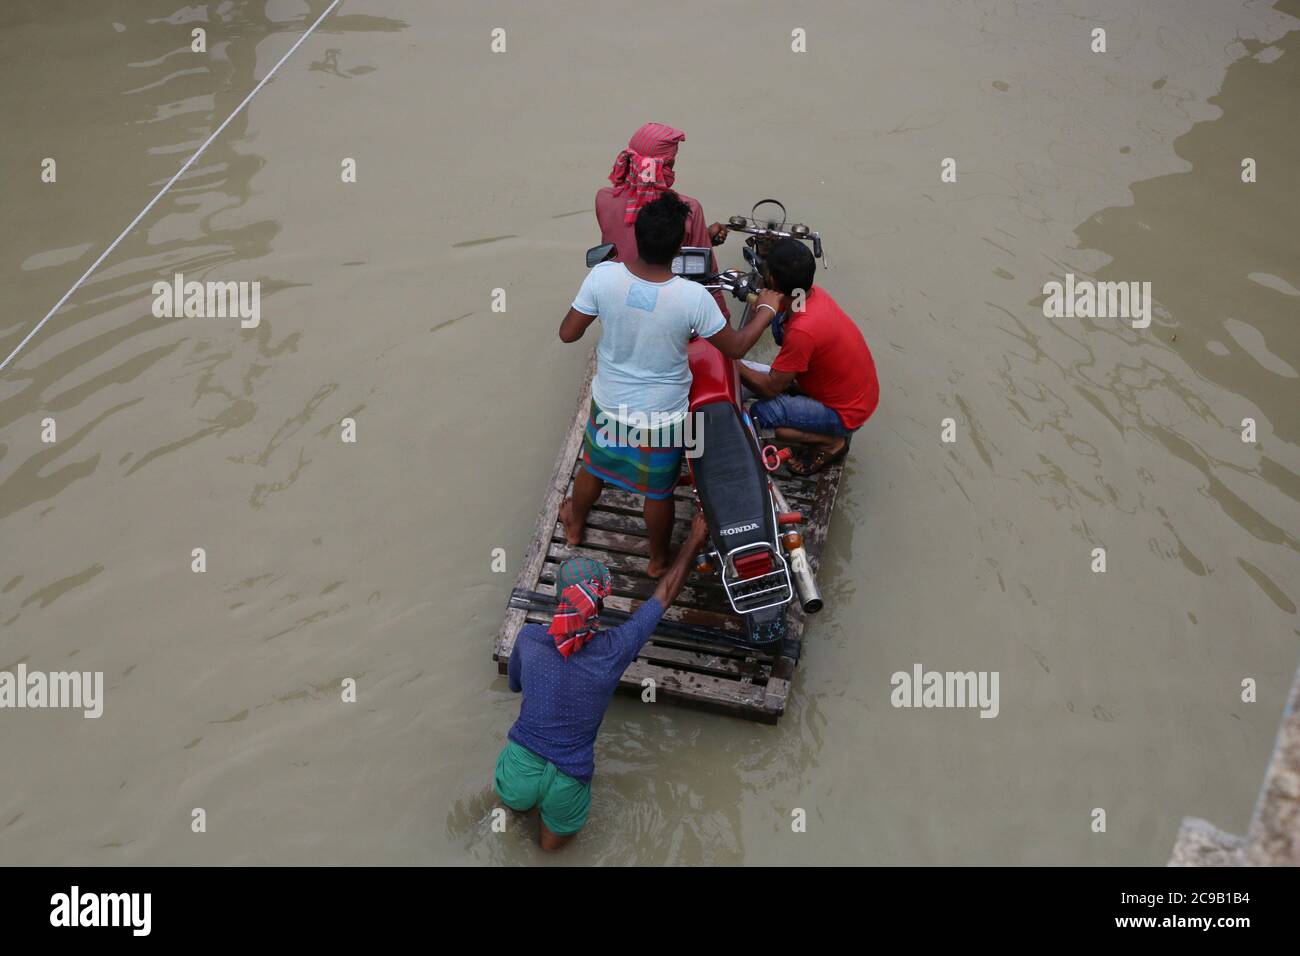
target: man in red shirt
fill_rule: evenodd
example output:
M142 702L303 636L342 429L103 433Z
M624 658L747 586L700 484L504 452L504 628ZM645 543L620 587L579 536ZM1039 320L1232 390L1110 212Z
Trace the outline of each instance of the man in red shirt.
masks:
M788 460L787 467L796 475L812 475L845 456L852 434L865 423L879 403L879 388L874 361L858 326L821 287L813 285L816 265L812 252L799 240L783 239L773 243L766 260L765 284L782 297L777 307L761 302L755 308L773 308L773 334L781 348L771 367L743 361L740 372L743 384L760 398L749 410L759 428L774 429L778 440L803 443L811 447L810 456ZM787 392L794 386L798 394Z

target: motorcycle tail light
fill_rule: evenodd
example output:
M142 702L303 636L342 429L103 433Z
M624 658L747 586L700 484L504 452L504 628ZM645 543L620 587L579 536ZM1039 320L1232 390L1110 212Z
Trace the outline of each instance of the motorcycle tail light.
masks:
M742 556L735 560L735 566L740 579L748 579L772 572L773 568L771 552L761 551Z

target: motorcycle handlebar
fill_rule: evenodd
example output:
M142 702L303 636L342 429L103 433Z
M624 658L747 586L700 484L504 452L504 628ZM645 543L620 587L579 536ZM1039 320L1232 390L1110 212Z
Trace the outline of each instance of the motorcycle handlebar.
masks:
M702 284L707 289L718 289L730 293L738 299L753 307L757 300L757 292L762 290L761 283L753 273L741 273L733 269L710 277Z
M779 226L770 221L767 225L761 225L755 219L737 215L730 218L727 225L727 230L769 240L790 238L812 243L815 257L822 260L823 264L829 266L823 252L821 236L803 223L795 223L788 229L783 228L784 219Z
M785 230L756 226L740 226L728 225L728 232L739 232L757 236L776 238L794 238L805 239L813 237L811 232L801 235Z

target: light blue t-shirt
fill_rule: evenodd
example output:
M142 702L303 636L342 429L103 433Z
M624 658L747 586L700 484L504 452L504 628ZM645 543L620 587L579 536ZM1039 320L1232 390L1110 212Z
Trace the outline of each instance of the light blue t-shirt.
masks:
M597 368L592 395L597 405L611 416L624 420L633 412L659 416L659 424L667 424L687 414L691 379L686 350L692 332L706 339L717 334L727 323L710 292L697 283L677 276L660 284L635 277L622 262L605 262L591 269L571 305L576 311L599 317L603 331L597 350Z

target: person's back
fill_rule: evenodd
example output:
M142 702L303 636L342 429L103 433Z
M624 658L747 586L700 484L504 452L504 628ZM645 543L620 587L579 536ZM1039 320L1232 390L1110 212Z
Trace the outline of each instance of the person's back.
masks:
M579 653L566 658L556 648L555 640L540 624L528 624L519 632L509 665L510 689L524 692L519 716L507 737L555 764L563 772L584 783L589 783L594 772L594 743L610 699L621 676L652 632L664 609L652 598L634 618L617 628L598 631Z
M614 187L606 186L597 191L595 202L595 212L603 243L615 243L618 261L631 262L638 258L634 224L626 221L625 211L627 206L627 197ZM686 220L684 246L711 246L711 241L701 204L694 198L678 193L678 198L689 206L690 212Z
M856 430L871 416L879 403L879 386L873 358L860 328L839 306L824 288L814 284L804 303L803 311L789 315L784 324L784 338L780 354L772 366L773 370L795 372L801 392L832 409L839 415L846 429Z
M574 307L599 317L601 336L597 351L597 369L592 396L601 410L622 421L632 412L660 416L660 425L682 418L687 412L691 377L686 349L692 334L714 335L724 323L708 291L698 284L677 276L658 283L635 276L624 263L603 263L592 269L575 299Z

